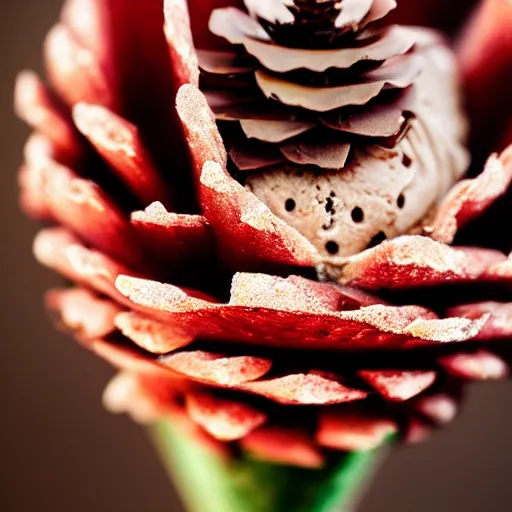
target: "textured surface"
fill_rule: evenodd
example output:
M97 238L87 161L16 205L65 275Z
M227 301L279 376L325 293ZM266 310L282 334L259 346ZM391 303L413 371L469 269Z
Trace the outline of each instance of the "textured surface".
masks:
M142 433L126 421L111 417L102 412L97 400L109 370L74 346L64 337L55 334L44 318L40 296L50 285L59 285L59 279L33 266L28 252L34 225L21 218L11 192L15 184L12 173L4 172L2 211L9 216L10 224L1 228L7 247L2 274L7 307L3 311L4 332L8 338L2 360L5 410L10 419L2 424L2 451L10 470L5 476L1 496L2 508L11 512L60 509L82 511L123 508L128 511L138 512L144 506L156 511L179 510L153 454ZM363 510L376 510L384 501L395 511L449 511L460 506L471 512L483 511L491 502L496 511L508 511L511 498L507 482L510 458L504 456L509 450L510 422L502 403L507 403L509 392L507 383L475 389L462 420L450 430L438 434L427 446L405 449L388 463L364 503ZM9 119L12 77L21 60L25 65L40 62L36 49L46 27L56 16L57 4L49 0L44 3L24 1L2 4L6 28L2 33L2 41L12 49L3 55L5 75L2 87L2 109L6 110L5 119ZM5 168L17 166L25 129L13 120L3 124L2 144ZM103 458L102 472L97 472L97 458ZM18 322L19 317L31 317L32 322ZM52 368L53 378L48 380L48 368ZM23 269L23 274L12 272L12 268ZM28 32L33 25L39 26L38 31ZM18 45L20 33L26 42ZM40 350L34 351L34 339ZM26 371L18 372L22 364ZM39 392L34 393L34 381ZM35 430L41 435L34 439Z
M213 11L209 29L232 44L229 51L199 51L200 84L217 118L219 128L228 149L234 175L278 217L294 228L312 243L319 259L331 262L338 257L353 255L384 238L392 238L413 228L467 169L468 157L463 146L466 135L466 123L462 113L456 63L442 38L434 32L399 26L374 26L396 6L394 1L351 3L346 0L344 4L329 2L319 5L292 2L285 8L282 2L259 3L245 2L250 15L231 7Z
M433 239L449 225L451 238L503 196L510 179L510 149L491 158L482 176L461 184L416 234L384 240L384 231L372 238L371 249L317 269L346 286L314 280L313 267L320 261L312 243L231 176L228 157L229 141L197 85L197 69L182 3L168 0L163 13L156 1L146 7L110 0L106 3L68 4L59 23L50 31L45 48L51 88L24 72L18 80L15 93L17 113L37 131L25 148L25 162L21 174L22 206L29 215L58 225L43 229L35 239L34 252L40 262L79 284L81 288L51 291L46 300L60 327L73 331L77 340L121 371L105 391L105 405L115 412L126 412L140 422L168 415L191 426L188 432L219 451L231 449L221 442L232 438L259 457L306 466L325 464L329 450L371 449L382 442L387 432L399 432L407 442L419 441L446 417L437 396L447 397L455 410L465 381L504 378L509 366L499 345L481 351L472 341L510 337L509 304L505 302L493 311L480 302L479 286L494 290L484 298L499 300L510 286L512 261L501 251L475 247L453 247ZM456 151L444 151L445 136L459 141L463 131L452 86L453 63L435 35L415 30L413 38L428 72L430 60L437 71L419 78L416 117L403 141L412 144L426 116L444 112L451 121L432 133L436 167L424 160L426 169L448 170L434 188L446 191L460 171ZM387 85L404 88L416 77L416 52L389 59L379 68L359 74L345 92L357 103ZM378 202L383 188L394 184L385 178L386 168L372 176L372 159L396 159L398 168L414 168L403 156L393 155L393 139L353 151L360 163L352 184ZM322 47L326 18L339 12L335 5L312 10L304 3L305 27L273 24L287 13L265 3L273 38L293 39L301 30ZM284 102L293 103L297 90L311 109L317 100L339 103L337 88L305 86L274 78L258 69L255 78L264 95L281 87ZM392 8L392 3L350 4L332 22L342 39ZM283 157L313 159L318 166L347 157L345 147L287 144L279 148ZM213 15L212 29L220 22L237 42L239 25L226 24L234 15L245 31L259 32L261 25L232 8ZM399 34L388 40L385 32L375 36L385 50L365 45L370 60L382 50L387 56L406 51ZM208 55L212 74L235 66L228 54ZM137 33L153 28L133 57L142 67L135 74L125 51L135 48ZM479 284L465 306L453 295L457 286ZM410 215L408 200L396 189L386 202ZM40 116L60 120L60 130L42 132ZM291 427L295 437L293 448L276 450ZM490 176L497 184L476 197L473 191ZM451 289L445 302L435 301L437 285ZM421 94L422 87L448 99L445 104ZM353 206L352 221L364 220L365 209ZM176 112L164 91L175 91ZM151 76L160 84L148 97ZM66 83L78 83L76 90L66 91ZM166 134L172 134L171 144L161 144ZM202 407L194 396L208 397ZM336 192L343 196L351 180ZM59 93L63 102L52 98L52 91ZM298 61L311 57L298 51ZM355 125L369 127L361 117ZM165 32L155 30L165 22Z

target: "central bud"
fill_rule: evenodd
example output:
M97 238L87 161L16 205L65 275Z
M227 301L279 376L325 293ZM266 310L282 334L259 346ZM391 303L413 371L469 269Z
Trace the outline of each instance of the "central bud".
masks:
M390 238L419 229L422 220L467 169L467 154L464 148L466 125L460 106L456 66L450 50L436 33L420 29L386 25L382 20L396 5L394 0L245 0L246 12L231 7L214 11L210 20L210 31L231 43L228 51L199 51L201 86L214 113L230 157L230 172L251 191L276 215L303 235L316 247L320 261L335 266L343 265L345 258Z

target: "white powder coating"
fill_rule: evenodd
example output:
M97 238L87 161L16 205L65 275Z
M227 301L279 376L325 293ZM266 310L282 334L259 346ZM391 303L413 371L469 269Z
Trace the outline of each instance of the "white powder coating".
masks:
M412 231L465 171L468 163L468 156L464 146L466 131L466 121L461 109L456 63L449 49L440 43L422 49L420 53L423 62L421 74L416 80L417 97L409 132L392 150L375 145L359 146L353 143L352 156L344 167L338 170L326 171L286 164L268 171L252 175L246 180L246 186L276 215L307 238L315 247L321 259L327 263L339 264L343 257L355 254L378 242ZM426 33L418 31L419 37L424 38Z

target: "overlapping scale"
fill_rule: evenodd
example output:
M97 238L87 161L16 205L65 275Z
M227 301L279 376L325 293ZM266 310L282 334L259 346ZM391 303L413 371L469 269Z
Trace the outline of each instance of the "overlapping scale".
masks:
M214 111L235 172L245 171L237 176L272 212L307 238L313 245L319 258L329 261L362 251L381 236L390 238L407 231L419 221L466 169L467 157L462 147L465 134L465 122L460 113L455 64L443 41L433 32L398 26L378 26L374 23L396 7L395 2L284 2L278 0L270 2L245 2L248 13L231 7L213 11L209 25L213 33L228 40L232 46L230 52L199 52L199 65L203 73L200 82ZM390 151L364 151L375 143L392 147Z
M320 467L329 451L371 449L398 431L407 441L419 440L454 417L460 403L461 382L502 378L509 373L506 343L512 336L512 259L498 250L475 246L470 237L472 224L509 190L511 178L510 149L490 159L482 173L452 186L467 165L462 143L466 126L459 113L452 56L437 35L415 29L375 25L396 6L394 0L354 1L313 2L309 0L245 2L250 14L232 8L212 14L211 26L237 48L198 31L208 20L215 3L189 3L195 41L207 47L195 54L185 1L166 0L163 13L155 1L136 5L126 0L69 0L47 43L49 74L56 97L33 75L25 73L17 84L17 112L35 129L25 148L25 163L20 174L21 202L28 214L55 225L40 232L33 246L38 260L80 286L50 292L45 300L60 327L72 331L80 342L121 371L105 391L105 405L115 412L127 412L143 423L167 416L187 434L227 457L241 448L266 461ZM336 92L333 109L312 111L311 90L300 102L290 91L311 89L310 78L319 98L339 87L358 93L361 106L341 106ZM321 236L306 227L305 219L325 227ZM132 52L141 34L149 34L139 51ZM274 92L277 83L282 101L264 96ZM416 62L428 72L416 75ZM391 181L390 168L400 177ZM386 230L380 223L386 212Z

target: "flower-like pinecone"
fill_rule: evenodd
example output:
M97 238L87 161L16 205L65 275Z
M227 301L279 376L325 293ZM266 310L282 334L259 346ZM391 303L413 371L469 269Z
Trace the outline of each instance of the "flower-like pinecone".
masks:
M321 466L326 451L367 449L376 446L392 432L402 431L409 440L421 439L434 426L446 423L455 415L463 381L505 377L508 370L500 345L489 341L510 338L512 331L512 261L500 250L476 246L486 233L474 220L488 209L481 223L492 218L490 206L506 192L512 178L512 150L491 157L480 175L456 182L466 169L465 122L459 106L456 64L443 39L430 31L386 25L381 21L395 5L394 0L246 0L246 12L230 7L218 10L203 2L190 8L197 51L193 47L187 8L183 0L153 0L70 0L47 40L46 52L51 91L31 72L20 76L16 94L17 111L35 129L26 146L26 160L20 175L22 205L29 215L56 225L40 232L34 245L37 258L78 285L48 293L47 304L82 343L121 370L104 395L108 406L146 422L168 414L189 432L225 452L233 441L261 458L307 466ZM213 32L231 44L206 32L207 19Z

